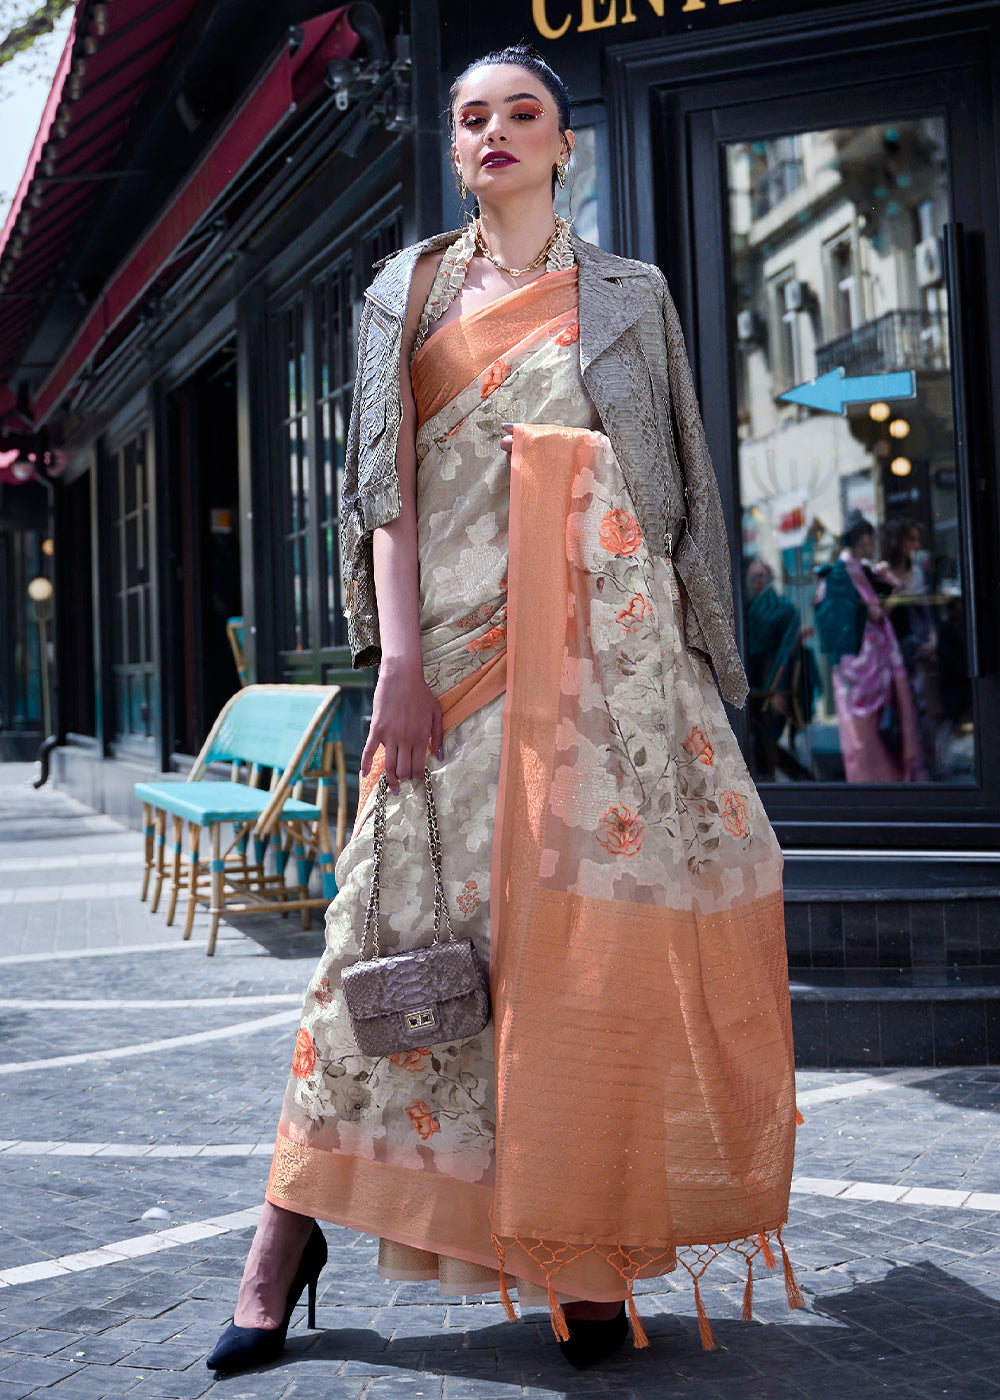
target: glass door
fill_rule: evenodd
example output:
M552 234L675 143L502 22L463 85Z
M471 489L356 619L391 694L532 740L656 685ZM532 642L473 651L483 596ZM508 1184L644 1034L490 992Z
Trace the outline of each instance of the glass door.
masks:
M962 265L970 232L981 227L978 197L981 154L972 138L975 98L961 72L938 73L933 83L859 86L809 94L800 74L786 99L739 103L730 88L725 105L689 114L691 206L699 230L710 216L716 240L699 239L692 255L703 403L728 405L728 415L706 411L706 425L735 528L734 575L751 696L742 720L745 757L775 819L922 821L932 813L970 815L972 805L996 805L994 741L983 730L984 697L997 689L983 672L976 594L983 587L981 474L992 471L986 415L977 413L968 357L970 273Z

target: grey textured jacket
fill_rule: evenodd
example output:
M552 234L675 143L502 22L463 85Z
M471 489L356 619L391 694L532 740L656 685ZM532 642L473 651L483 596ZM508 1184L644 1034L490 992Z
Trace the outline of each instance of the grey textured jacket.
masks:
M735 643L730 561L716 477L710 461L679 320L663 275L655 266L610 254L572 235L578 265L580 325L579 349L583 378L626 480L648 548L655 555L671 557L686 592L685 624L687 644L709 656L726 700L742 706L748 687ZM426 239L386 259L366 294L359 332L357 381L347 442L341 515L342 562L347 591L345 608L354 667L377 665L381 654L372 555L372 531L398 517L401 507L395 455L401 418L398 382L402 332L413 269L420 254L445 248L460 235L457 230Z

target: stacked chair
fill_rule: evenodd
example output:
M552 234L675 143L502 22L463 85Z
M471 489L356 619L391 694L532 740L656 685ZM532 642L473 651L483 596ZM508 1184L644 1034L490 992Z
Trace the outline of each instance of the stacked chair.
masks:
M310 909L327 905L337 892L333 866L345 842L347 809L346 770L340 730L340 686L252 685L242 689L225 704L187 778L135 784L136 797L142 802L145 855L141 897L145 901L152 878L156 879L151 908L157 909L165 880L169 882L168 925L172 923L181 890L188 891L184 938L190 939L197 904L207 904L210 917L207 955L214 953L221 914L300 911L304 928L310 927ZM337 783L336 835L332 842L329 821L330 786L335 775ZM210 765L229 765L229 780L207 776ZM322 893L309 894L310 875L318 863ZM169 860L166 853L167 817L171 820L172 847ZM210 852L207 863L202 852L203 832ZM187 826L187 861L183 856L185 822ZM305 796L306 784L315 789L311 800ZM264 868L269 849L273 869Z

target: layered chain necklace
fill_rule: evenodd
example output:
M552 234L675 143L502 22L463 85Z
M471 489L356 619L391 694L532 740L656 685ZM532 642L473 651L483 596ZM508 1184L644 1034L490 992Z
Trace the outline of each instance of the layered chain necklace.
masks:
M490 251L482 230L481 221L478 217L475 221L475 237L476 247L489 262L502 272L514 277L518 277L535 270L545 262L560 232L560 222L558 218L552 233L539 253L532 262L523 268L513 268L505 265Z

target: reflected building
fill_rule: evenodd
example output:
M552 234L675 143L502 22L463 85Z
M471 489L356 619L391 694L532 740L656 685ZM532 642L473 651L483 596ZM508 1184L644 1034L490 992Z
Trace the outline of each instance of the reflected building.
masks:
M908 659L911 686L922 696L921 723L932 731L923 776L945 782L972 778L971 688L954 675L954 652L962 650L962 575L958 520L944 231L949 215L949 180L943 119L931 118L805 133L727 145L730 263L735 334L739 495L743 560L762 559L774 573L776 589L795 607L805 637L814 629L814 603L824 572L838 561L851 523L869 519L877 530L876 571L887 577L886 542L902 521L920 535L918 557L886 594L885 613L916 608L931 615L934 644ZM846 779L833 688L833 669L840 658L818 646L819 687L812 716L793 739L800 772L822 782ZM824 375L828 408L809 407L781 396ZM753 745L757 778L781 781L788 769L760 766L761 745ZM948 682L942 694L939 638L950 638ZM912 396L891 398L901 375L912 375ZM838 388L848 396L840 409Z

